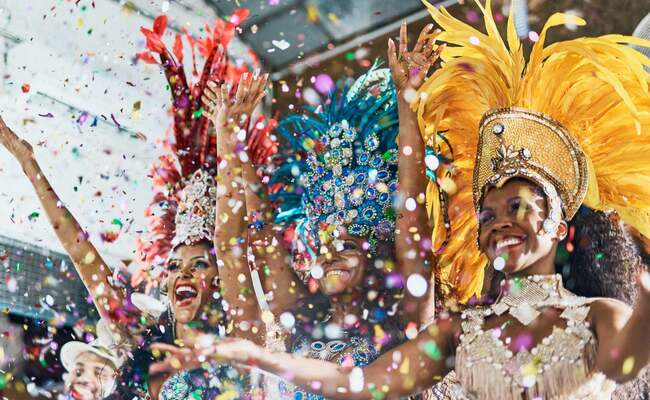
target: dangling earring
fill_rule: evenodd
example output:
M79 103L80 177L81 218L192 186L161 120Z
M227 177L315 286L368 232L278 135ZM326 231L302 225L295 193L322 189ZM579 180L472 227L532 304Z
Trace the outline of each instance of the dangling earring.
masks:
M167 296L168 294L168 280L166 279L164 279L160 287L160 294L164 296Z
M543 221L543 230L546 234L550 234L556 231L558 223L551 218L548 218Z

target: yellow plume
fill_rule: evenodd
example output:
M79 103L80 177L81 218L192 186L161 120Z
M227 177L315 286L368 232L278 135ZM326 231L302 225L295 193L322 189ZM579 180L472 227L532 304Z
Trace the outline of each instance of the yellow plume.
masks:
M439 144L438 134L450 142L454 160L450 172L456 185L457 192L450 195L448 208L451 224L451 240L440 259L441 280L453 289L451 295L462 302L479 293L487 260L477 249L477 220L473 203L472 177L477 148L480 120L488 110L514 106L546 114L560 123L577 141L586 155L589 172L588 190L583 204L601 210L615 210L624 221L650 238L650 99L647 73L643 67L650 65L650 60L626 44L633 44L650 47L650 41L619 35L609 35L593 38L581 38L545 45L546 32L553 27L567 23L584 26L585 20L565 14L553 14L545 24L527 62L515 31L512 10L508 19L507 45L499 34L491 14L489 0L484 5L475 0L483 13L486 33L481 32L451 16L444 8L439 9L423 1L442 31L437 40L449 43L441 54L442 65L422 87L412 106L417 112L425 141L429 144ZM435 221L434 240L439 246L444 236L441 205L436 201L429 204ZM437 186L431 185L428 191L428 199L437 199ZM451 157L451 150L438 146L442 156Z

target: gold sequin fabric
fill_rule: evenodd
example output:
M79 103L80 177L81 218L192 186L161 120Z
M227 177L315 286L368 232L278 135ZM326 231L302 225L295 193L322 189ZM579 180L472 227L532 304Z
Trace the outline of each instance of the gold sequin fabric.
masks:
M586 320L592 300L572 294L564 288L559 275L533 276L509 282L510 286L518 288L513 293L502 297L490 307L479 307L466 310L461 314L462 333L456 355L456 375L463 394L455 398L496 400L545 398L561 400L610 398L614 385L594 370L597 347L597 341ZM555 326L551 333L529 351L523 350L513 353L500 337L499 328L483 330L484 321L487 317L507 312L519 319L525 325L536 318L541 308L550 307L563 310L560 317L566 321L566 327Z
M498 186L513 177L520 177L532 180L545 189L549 186L553 187L560 197L566 218L571 219L581 205L587 190L588 178L587 164L585 156L579 145L563 126L546 115L515 107L490 110L482 119L479 131L479 141L473 178L473 190L476 210L480 209L480 201L487 185Z

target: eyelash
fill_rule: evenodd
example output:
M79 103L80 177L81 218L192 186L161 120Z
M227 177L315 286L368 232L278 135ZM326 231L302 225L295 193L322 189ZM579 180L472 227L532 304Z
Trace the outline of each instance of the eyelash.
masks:
M205 269L209 268L209 264L207 262L203 261L198 261L193 264L194 268L201 269ZM177 270L181 268L180 267L179 263L175 262L172 262L168 264L168 271L172 272Z
M205 269L209 268L209 264L207 262L203 261L198 261L194 263L194 267L195 267L199 269Z
M168 270L172 272L178 270L180 267L178 263L174 262L168 264Z
M490 222L494 219L494 216L492 212L491 212L484 211L479 214L479 223L480 225L484 225Z

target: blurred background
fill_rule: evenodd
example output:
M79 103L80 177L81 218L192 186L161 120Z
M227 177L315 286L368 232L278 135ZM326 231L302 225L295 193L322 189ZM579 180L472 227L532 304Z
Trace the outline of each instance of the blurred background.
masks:
M173 33L186 29L195 37L205 36L205 25L212 26L217 18L226 18L238 7L250 8L251 13L229 49L231 57L250 66L257 59L263 70L271 73L274 95L265 97L264 113L277 117L299 111L307 104L316 104L340 78L357 76L377 59L385 59L387 37L395 36L402 20L408 22L411 41L431 19L420 0L0 0L0 114L10 127L33 144L38 159L52 185L114 268L128 276L134 265L136 237L147 228L143 212L151 198L152 186L147 177L150 165L162 152L161 142L170 128L169 89L159 66L141 63L134 55L145 50L141 26L150 28L156 15L166 14L171 22L165 40L170 47ZM61 344L72 339L91 340L96 314L68 258L64 254L34 195L32 188L16 162L0 147L0 356L0 388L9 398L54 397L59 390L62 370L57 356ZM493 0L492 8L502 29L510 7L515 7L517 32L529 49L546 19L555 12L573 13L587 19L587 27L563 26L552 31L549 40L614 33L650 37L650 0ZM445 0L431 3L445 6L454 15L482 29L480 12L473 1Z

